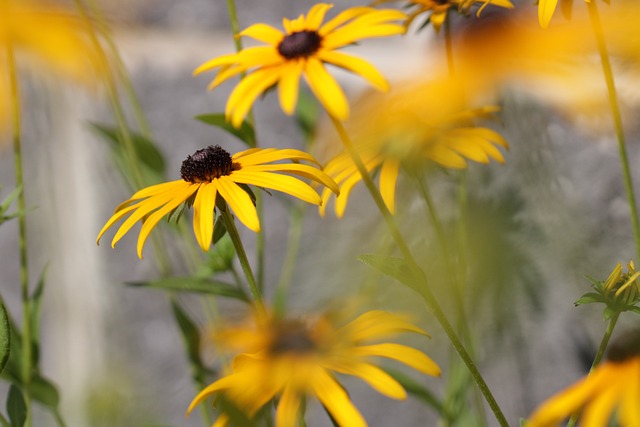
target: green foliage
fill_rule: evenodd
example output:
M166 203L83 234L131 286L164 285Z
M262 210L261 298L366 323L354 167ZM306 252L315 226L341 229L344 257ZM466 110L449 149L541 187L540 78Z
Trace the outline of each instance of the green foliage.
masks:
M444 411L444 406L440 399L433 394L432 392L410 376L404 373L394 369L384 368L384 371L394 378L395 380L399 382L408 393L436 411L437 413L442 415L445 419L450 420L450 417Z
M320 112L322 111L319 103L315 97L309 92L305 90L300 90L297 104L295 112L295 117L297 125L302 132L307 143L311 142L314 138L316 133Z
M166 163L164 157L158 148L156 143L135 132L129 132L134 149L137 163L141 166L141 171L145 182L154 183L163 180L166 173ZM124 134L120 128L98 123L90 123L91 129L108 142L116 163L124 177L131 177L136 175L130 165L129 155L127 153L126 140Z
M200 356L201 340L200 330L196 324L175 299L171 301L172 310L176 321L178 325L184 342L187 354L192 370L192 376L197 384L204 384L206 376L211 371L205 367Z
M12 191L0 204L0 224L14 218L24 215L24 212L16 212L9 214L7 213L9 209L12 204L18 197L22 191L22 187L19 186Z
M10 353L11 339L11 335L9 322L9 318L5 307L2 300L0 298L0 374L1 374L8 361Z
M233 285L220 281L197 277L167 277L156 280L144 282L128 282L127 285L132 286L166 290L171 291L197 293L204 294L228 297L238 299L242 301L248 301L248 298L244 291Z
M26 421L27 409L23 394L17 386L12 385L9 390L6 405L7 413L12 427L23 427Z
M399 281L419 293L420 293L412 274L409 266L403 258L371 254L363 254L358 256L358 260L380 272Z
M596 303L604 304L603 315L603 321L609 321L614 314L629 311L640 315L640 307L637 305L640 300L640 295L628 294L623 293L619 295L616 295L617 288L611 289L607 289L605 285L606 281L601 281L587 276L587 278L591 283L592 287L595 292L588 292L581 296L573 305L577 306ZM622 277L622 281L628 279L627 275Z
M250 147L256 147L256 138L254 128L246 119L239 128L236 128L226 121L225 115L222 113L213 113L209 114L205 114L197 116L194 118L206 124L217 127L236 137L246 144Z

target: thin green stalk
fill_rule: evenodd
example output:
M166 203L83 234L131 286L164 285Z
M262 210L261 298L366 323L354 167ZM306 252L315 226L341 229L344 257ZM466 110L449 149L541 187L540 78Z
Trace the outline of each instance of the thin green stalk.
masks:
M596 1L592 1L587 4L590 19L597 45L608 93L608 98L615 129L625 186L626 193L629 204L637 255L640 260L640 223L629 162L627 152L623 127L615 83L605 39L604 33L598 11Z
M32 339L31 306L29 292L28 261L27 236L26 215L18 215L20 275L22 308L22 350L23 356L21 378L24 386L22 390L24 394L26 406L26 427L31 427L31 398L30 387L32 371ZM15 177L17 187L24 189L18 193L17 206L18 212L25 212L26 210L23 169L21 129L21 113L19 85L13 46L11 40L7 44L7 60L10 89L10 98L12 118L12 131Z
M468 352L450 323L429 287L428 280L424 272L419 266L403 237L392 215L386 206L379 192L341 122L332 117L330 117L347 151L352 158L365 184L372 196L388 227L393 238L410 268L420 290L421 295L427 306L434 315L468 369L474 380L480 389L501 427L508 427L508 423L485 381Z
M616 312L610 319L606 330L604 334L597 352L590 369L589 374L590 375L600 363L604 355L610 339L612 335L617 322L621 312ZM579 417L579 413L574 413L571 417L566 427L574 427Z
M220 209L222 220L223 220L228 233L234 245L239 260L252 295L259 315L266 319L266 312L261 294L254 276L241 239L233 218L229 212L227 207L225 205L225 209Z
M234 0L228 0L226 1L229 14L229 18L233 36L234 42L235 47L237 52L241 51L243 48L242 41L239 35L240 31L239 21L237 14L237 9Z

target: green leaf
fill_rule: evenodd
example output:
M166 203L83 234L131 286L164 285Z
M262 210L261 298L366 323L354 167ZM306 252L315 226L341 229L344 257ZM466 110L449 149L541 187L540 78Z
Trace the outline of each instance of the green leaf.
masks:
M6 405L7 413L12 427L23 427L26 421L27 412L26 405L23 395L19 388L15 385L11 385L8 393Z
M45 280L47 269L45 265L39 278L34 291L31 297L31 324L33 329L32 332L32 341L33 347L34 365L37 365L39 357L39 344L40 318L42 297L44 289Z
M637 314L640 314L640 307L634 306L632 307L631 307L626 311L630 311Z
M606 303L605 299L600 295L601 294L591 292L584 295L575 302L574 303L575 306L592 303Z
M129 132L134 148L137 160L158 178L162 178L165 174L166 170L166 163L164 157L157 147L155 142L146 138L139 133ZM127 159L124 135L121 129L115 127L97 123L90 123L91 128L107 141L112 143L111 146L117 158L122 162L121 166L128 164L122 160Z
M60 400L59 393L55 385L51 382L38 374L32 376L29 388L32 398L42 404L50 408L55 409L58 407Z
M4 370L9 358L11 346L11 335L8 315L5 307L2 301L0 301L0 373Z
M427 405L435 410L440 414L444 416L444 406L440 399L439 399L428 389L408 375L399 371L387 368L384 368L384 371L391 375L395 380L399 382L408 393L417 398Z
M418 292L421 292L416 285L409 266L403 258L370 254L363 254L358 257L358 260L377 270L382 273L395 279Z
M174 291L200 293L235 298L244 301L248 301L246 294L235 286L224 282L202 278L192 277L170 277L146 282L128 282L127 285L131 286L144 287Z
M24 212L20 211L7 215L5 214L8 210L11 205L18 197L22 191L22 186L19 186L13 190L0 204L0 224L11 219L24 215Z
M213 238L212 243L215 244L227 233L227 230L224 221L223 222L219 216L218 218L214 223Z
M297 104L295 114L296 121L300 129L303 133L307 142L311 142L315 136L320 110L321 112L320 106L316 98L309 92L305 90L300 90Z
M603 321L606 322L610 320L611 318L617 311L607 306L603 311Z
M254 127L245 120L239 128L236 128L227 121L223 113L213 113L211 114L205 114L197 116L194 118L206 124L220 128L244 142L250 147L256 147L256 140Z
M171 301L173 313L182 335L185 345L187 351L187 355L192 367L192 375L196 383L200 384L204 382L208 371L202 362L200 355L201 340L200 331L195 323L183 309L175 299Z

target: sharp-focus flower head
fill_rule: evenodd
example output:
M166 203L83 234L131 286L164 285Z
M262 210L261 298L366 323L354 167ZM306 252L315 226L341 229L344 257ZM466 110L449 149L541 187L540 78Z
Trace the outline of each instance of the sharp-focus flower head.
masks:
M253 148L231 155L217 144L198 151L183 162L181 169L182 179L151 186L138 191L128 200L119 205L98 235L97 243L108 228L126 216L130 215L119 228L112 241L112 248L127 233L136 222L142 220L143 224L139 235L137 248L138 256L142 259L142 248L151 231L164 216L173 212L185 202L194 208L193 228L197 240L201 248L206 252L211 245L214 222L214 210L217 198L224 200L243 224L257 233L260 229L259 220L253 200L242 185L250 185L283 192L318 206L322 200L315 190L295 176L310 179L337 192L338 188L334 181L315 166L317 162L311 155L295 149ZM274 163L272 162L287 161L310 161L314 166L297 163Z
M314 94L329 113L338 120L345 120L349 114L349 107L346 97L337 82L325 68L325 64L331 64L360 75L380 90L388 90L388 85L385 79L371 64L357 57L338 52L337 50L363 39L395 35L404 33L404 27L393 22L405 19L406 15L396 10L378 10L368 7L356 7L345 10L323 24L325 16L332 4L319 3L311 8L306 16L300 15L296 20L283 19L284 32L266 24L254 24L241 32L239 36L248 36L268 45L246 48L238 53L226 55L210 60L196 69L194 75L219 68L218 73L208 88L213 89L230 78L244 72L250 72L234 89L227 102L226 115L233 125L238 127L258 96L272 86L278 86L280 104L284 112L290 115L294 112L298 96L300 77L304 76Z
M335 374L344 374L358 377L382 394L394 399L404 399L407 393L398 382L374 363L374 356L397 360L427 375L440 376L440 370L436 363L422 352L404 345L392 343L371 343L389 338L402 332L411 332L427 335L424 331L401 317L382 311L370 311L342 326L337 326L333 318L327 315L312 320L272 318L256 322L256 327L230 330L224 335L232 340L230 347L237 348L238 344L248 351L237 355L233 362L232 372L213 383L200 392L188 408L189 413L208 396L220 393L246 414L251 417L268 402L277 397L276 427L292 427L296 425L297 416L306 396L315 396L340 426L351 427L366 426L366 422L351 401L346 391L337 379ZM228 417L223 413L216 426L226 425Z
M447 80L395 88L394 92L384 97L373 96L363 99L355 109L354 118L349 124L355 145L368 171L380 170L379 177L381 194L391 212L395 210L395 190L400 164L421 167L425 161L435 163L443 167L456 169L467 168L467 160L486 164L492 159L504 164L504 158L498 147L508 148L508 143L499 133L488 128L473 126L474 119L490 116L499 109L493 106L471 109L464 106L462 93L457 85ZM361 176L348 153L343 152L329 161L324 170L340 185L340 194L336 199L335 210L337 217L342 217L350 194L355 185L361 181ZM326 203L332 195L324 190L322 195L323 203L319 214L325 215Z
M633 261L629 261L627 265L627 273L623 272L622 264L618 263L609 276L605 281L591 280L593 288L596 292L590 292L582 296L575 304L579 305L593 303L602 303L606 305L604 313L605 320L609 318L615 313L620 313L626 311L633 311L640 315L640 307L637 306L640 301L640 271L636 271Z
M610 345L606 362L602 363L589 375L575 384L547 400L532 414L526 427L554 427L574 413L581 411L580 426L587 427L601 427L611 425L610 420L615 416L619 425L623 427L640 427L640 330L635 330L623 335Z
M479 17L481 12L486 6L491 5L511 9L515 7L510 0L411 0L406 5L412 10L405 24L408 27L419 16L430 12L427 22L432 25L437 33L446 19L448 11L453 8L463 15L468 16L472 7L477 4L482 4L477 13ZM390 2L396 0L378 0L375 4Z

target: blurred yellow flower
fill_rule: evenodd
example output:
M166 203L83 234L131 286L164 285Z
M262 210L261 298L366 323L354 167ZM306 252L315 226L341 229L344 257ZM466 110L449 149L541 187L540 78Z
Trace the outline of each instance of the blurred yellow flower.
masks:
M214 210L218 195L225 201L244 225L257 233L261 228L254 203L242 185L251 185L283 192L310 203L320 205L322 199L310 186L296 177L278 173L282 172L312 180L337 192L339 191L335 182L317 167L298 163L272 163L285 160L297 162L302 160L317 164L316 160L309 154L295 149L254 148L237 153L232 156L217 144L198 151L183 162L181 169L182 179L151 186L136 192L131 198L119 205L98 235L97 244L105 231L127 215L131 214L119 228L112 241L112 248L127 233L136 222L142 220L143 224L138 239L137 252L141 259L143 247L151 231L164 216L173 212L182 204L193 205L194 211L193 225L195 236L202 250L207 251L211 246L214 221Z
M331 415L338 425L346 427L359 427L368 425L336 377L336 373L357 376L381 394L394 399L403 399L407 396L404 388L393 378L374 363L372 357L383 357L401 362L427 375L440 376L440 370L434 361L422 352L408 346L392 343L371 343L405 332L411 332L427 335L423 330L400 317L384 311L369 311L343 326L337 327L334 319L327 315L321 316L313 320L273 318L256 322L255 328L238 328L227 331L221 338L222 346L227 339L231 348L245 348L247 352L237 355L233 362L232 373L219 379L200 392L189 406L188 413L210 395L220 393L251 418L268 402L277 397L276 427L294 427L306 396L315 396ZM216 423L216 427L226 425L231 415L223 413Z
M369 172L380 167L379 182L381 195L390 211L394 213L396 183L401 163L420 167L424 161L431 161L446 168L460 169L467 167L467 160L486 164L492 159L504 164L504 158L498 147L508 148L508 143L499 133L488 128L473 126L473 119L485 117L498 110L495 106L467 110L462 102L462 94L456 84L449 80L445 80L416 85L398 86L394 92L384 97L371 96L360 101L355 109L354 119L349 125L355 146ZM342 218L352 189L362 178L348 153L344 152L329 160L324 170L340 185L340 194L336 197L335 210L337 216ZM323 190L320 214L324 216L331 193Z
M232 77L245 72L250 72L236 87L231 94L226 105L226 115L235 127L239 126L258 96L272 86L278 85L280 105L285 113L291 115L294 111L297 102L300 77L304 76L312 91L331 116L343 121L349 116L349 107L346 97L337 82L326 70L325 64L331 64L345 69L363 77L379 90L388 90L388 85L385 79L371 64L357 57L340 53L338 49L367 38L391 36L404 33L404 26L392 22L405 19L407 15L395 10L378 10L368 7L356 7L345 10L324 24L322 23L331 4L319 3L312 7L306 17L302 14L295 20L283 19L284 32L266 24L254 24L239 34L253 38L268 45L246 48L237 53L215 58L203 64L193 72L197 74L219 68L218 73L209 86L210 90Z
M609 347L608 360L599 365L592 373L572 386L545 401L531 416L525 427L554 427L574 413L581 411L580 426L587 427L600 427L607 426L614 413L619 425L623 427L640 427L640 330L636 330L623 336Z
M492 5L512 9L515 7L510 0L412 0L407 3L407 7L412 10L405 24L408 27L419 16L430 11L428 21L438 33L446 18L450 8L454 8L460 13L466 15L470 14L470 9L476 4L482 4L477 13L478 16L487 5ZM373 3L376 4L391 2L396 0L381 0Z

